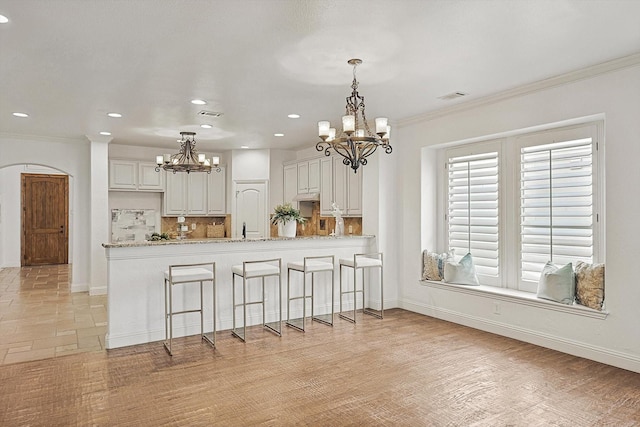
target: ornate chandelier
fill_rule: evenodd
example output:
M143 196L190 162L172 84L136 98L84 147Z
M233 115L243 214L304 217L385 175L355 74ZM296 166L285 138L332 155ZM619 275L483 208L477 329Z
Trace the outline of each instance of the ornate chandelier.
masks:
M353 81L351 86L352 90L351 96L346 98L346 112L342 119L342 130L336 137L336 128L331 128L330 121L318 121L319 137L323 140L315 145L318 151L324 151L326 156L331 156L330 148L343 157L343 164L351 167L355 174L360 165L366 165L368 156L372 155L380 145L388 155L393 151L389 142L390 130L387 117L380 117L375 119L375 134L370 130L365 113L365 106L364 97L357 92L358 84L356 77L356 66L362 63L362 59L351 59L347 62L353 66Z
M184 132L180 132L182 139L178 141L180 144L180 151L174 155L166 154L156 156L157 167L155 169L158 173L161 168L174 173L179 172L204 172L211 173L212 168L215 168L216 172L222 171L219 167L220 158L215 156L211 159L206 158L205 154L198 154L195 145L195 132Z

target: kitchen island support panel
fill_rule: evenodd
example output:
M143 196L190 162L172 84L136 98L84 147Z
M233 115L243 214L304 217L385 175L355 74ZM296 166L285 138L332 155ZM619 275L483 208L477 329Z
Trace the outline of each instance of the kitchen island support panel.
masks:
M266 256L282 258L283 265L305 256L334 255L336 259L350 257L355 253L367 253L376 251L376 239L372 236L321 236L290 239L273 238L240 240L236 239L207 239L196 241L171 242L123 243L104 244L107 261L107 277L108 321L106 339L107 349L163 340L165 335L163 282L164 271L172 264L189 264L207 262L216 262L217 277L216 284L216 315L217 330L231 330L233 309L231 274L232 266L248 260L259 260ZM200 323L196 316L180 316L174 323L174 337L197 335L200 330ZM177 310L185 306L185 301L193 301L199 295L191 294L198 289L186 288L175 292L173 302ZM247 307L247 326L262 324L262 314L258 307ZM317 314L330 313L337 302L319 298L316 302ZM205 307L205 331L213 328L213 313ZM268 300L277 300L277 291L272 289L264 296ZM211 288L205 290L204 300L212 300ZM291 313L291 317L301 317L301 313ZM246 295L249 299L255 295Z

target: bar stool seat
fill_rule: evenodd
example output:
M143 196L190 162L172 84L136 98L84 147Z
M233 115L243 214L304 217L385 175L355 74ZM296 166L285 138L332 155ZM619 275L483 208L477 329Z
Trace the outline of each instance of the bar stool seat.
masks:
M243 272L243 265L236 265L232 267L233 274L243 277L250 278L267 276L279 274L280 272L280 268L274 265L262 263L255 263L249 264L248 262L244 268L245 269Z
M368 254L356 254L351 258L343 258L339 259L340 273L340 308L339 317L346 320L356 323L356 318L357 300L356 295L358 292L362 293L362 307L363 313L383 319L383 253L370 253ZM370 268L380 268L380 310L375 310L366 306L366 287L364 270ZM349 290L343 291L342 278L342 267L353 269L353 289ZM353 313L352 318L343 313L343 296L353 294ZM357 271L362 269L362 288L358 290L357 281Z
M164 272L165 294L165 336L164 347L172 357L173 321L173 316L181 314L194 313L200 313L200 334L202 339L215 347L216 336L215 313L216 299L215 284L215 262L211 263L205 263L182 265L170 265L168 269ZM186 309L179 311L174 311L173 306L173 288L177 285L182 285L196 282L200 283L200 309ZM213 329L211 338L204 333L203 287L203 282L211 281L213 289L212 314L213 319Z
M276 335L281 336L282 314L282 306L281 295L282 291L281 268L282 261L279 257L274 259L251 261L244 261L243 264L232 266L232 289L233 311L233 321L232 334L246 343L247 309L247 305L262 304L262 321L263 327L275 333ZM266 322L265 277L278 276L278 312L279 320L274 322ZM253 301L247 301L247 280L257 278L262 278L261 299ZM243 279L242 294L242 303L236 303L236 292L235 279L237 275ZM237 328L236 323L236 309L242 306L243 314L243 324L241 329Z
M289 262L287 265L287 325L300 331L305 332L306 309L307 299L310 299L311 305L311 319L333 327L334 307L334 256L314 256L312 257L305 257L302 262ZM315 280L315 273L331 271L331 314L314 315ZM291 297L291 271L303 272L303 287L301 296ZM291 301L300 300L301 299L303 304L302 317L295 319L291 318ZM311 272L311 294L307 296L307 274Z

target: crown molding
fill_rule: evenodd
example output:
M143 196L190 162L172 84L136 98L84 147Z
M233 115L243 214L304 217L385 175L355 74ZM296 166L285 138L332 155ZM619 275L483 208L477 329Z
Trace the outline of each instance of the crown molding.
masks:
M454 113L476 108L480 106L496 103L508 99L566 84L571 83L627 68L640 65L640 52L634 54L601 63L588 67L563 74L520 86L501 92L440 109L403 119L398 121L398 126L405 126L431 120Z
M8 133L0 132L0 141L9 139L25 141L46 142L69 143L89 143L89 140L85 138L69 138L39 135L21 134Z

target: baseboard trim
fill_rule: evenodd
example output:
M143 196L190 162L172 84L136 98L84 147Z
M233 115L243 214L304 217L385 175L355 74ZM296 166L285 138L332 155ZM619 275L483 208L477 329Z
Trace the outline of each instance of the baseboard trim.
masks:
M640 373L640 358L623 352L613 351L609 349L580 342L566 339L532 330L477 317L466 314L425 304L419 304L401 299L398 307L417 313L477 329L555 350L635 372Z
M70 287L70 291L71 293L84 292L88 292L89 290L89 285L86 283L71 283Z
M107 293L107 287L106 285L104 286L92 287L89 289L89 293L91 296L102 295L106 295Z

